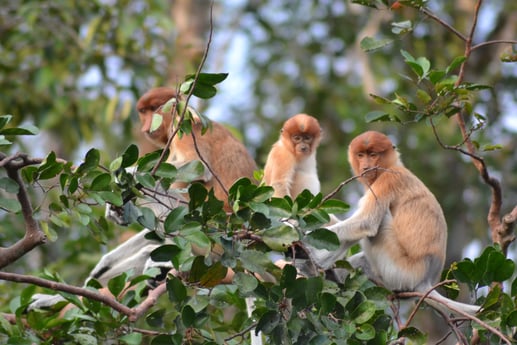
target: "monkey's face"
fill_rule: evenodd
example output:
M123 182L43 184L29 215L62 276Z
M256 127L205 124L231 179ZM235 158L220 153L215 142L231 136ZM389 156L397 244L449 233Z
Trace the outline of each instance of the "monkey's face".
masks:
M164 147L168 141L169 133L169 129L171 121L171 115L165 115L151 111L147 111L144 113L139 112L139 115L142 127L141 126L141 131L145 134L146 138L160 147Z
M370 185L373 184L383 171L382 169L390 168L393 163L388 157L397 158L396 153L392 144L388 137L381 133L372 131L368 131L354 138L350 144L349 149L349 160L355 175L357 176L361 176L362 181Z
M369 185L373 184L379 175L380 171L376 168L382 167L382 152L365 151L361 151L354 154L354 171L357 175L361 175L363 179L367 181Z
M291 141L293 145L294 151L296 156L309 156L313 153L314 139L315 139L313 135L306 133L298 133L291 136Z
M321 129L316 118L306 114L297 114L285 122L282 131L282 139L287 146L291 148L291 150L298 159L304 159L314 154L319 144L321 137Z
M160 147L164 147L168 141L170 124L172 120L172 116L170 113L162 111L162 107L172 99L177 98L175 91L172 89L164 87L161 87L152 89L143 95L137 102L137 108L142 127L141 130L148 140L149 140Z

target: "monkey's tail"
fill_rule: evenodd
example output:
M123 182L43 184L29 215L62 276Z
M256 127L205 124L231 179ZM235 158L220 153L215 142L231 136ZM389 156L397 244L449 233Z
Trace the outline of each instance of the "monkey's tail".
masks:
M480 311L481 307L479 306L455 301L443 296L433 289L425 298L425 302L435 308L447 314L452 312L453 314L467 316L471 316L476 314Z

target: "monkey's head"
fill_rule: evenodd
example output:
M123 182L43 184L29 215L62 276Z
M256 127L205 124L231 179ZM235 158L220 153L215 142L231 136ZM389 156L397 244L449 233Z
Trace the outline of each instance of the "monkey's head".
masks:
M383 173L383 169L388 169L397 164L398 160L398 153L391 141L387 136L379 132L373 131L368 131L359 135L352 140L349 146L348 155L349 161L356 176L362 175L361 182L366 183L369 185L373 184L378 177ZM374 168L382 168L377 170L375 169L365 173L365 171Z
M315 151L320 143L322 130L317 119L307 114L297 114L285 122L281 132L281 138L284 143L293 153L298 159L303 159L312 155Z
M136 106L142 126L141 130L150 141L161 147L165 146L169 137L169 130L172 119L172 116L171 112L162 112L162 106L164 105L171 99L176 99L177 95L175 89L164 87L158 87L150 90L140 97ZM157 116L162 116L161 123L157 128L153 128L153 119Z

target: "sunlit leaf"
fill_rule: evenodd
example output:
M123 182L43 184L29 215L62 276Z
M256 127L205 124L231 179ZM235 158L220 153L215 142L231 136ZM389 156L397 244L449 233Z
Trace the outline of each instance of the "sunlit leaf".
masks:
M318 249L326 249L330 251L338 249L339 245L339 240L336 233L326 229L318 229L307 234L305 238L305 242L310 245Z
M299 240L299 235L296 229L292 227L285 225L274 227L275 228L268 229L262 233L262 240L273 250L281 251L285 251L292 243Z
M379 40L368 36L363 38L360 42L360 46L363 51L368 52L382 48L392 43L394 41L390 39L383 39Z

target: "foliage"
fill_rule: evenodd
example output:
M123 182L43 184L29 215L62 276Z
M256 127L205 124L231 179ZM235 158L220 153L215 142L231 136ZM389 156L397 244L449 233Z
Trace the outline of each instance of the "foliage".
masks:
M20 215L24 207L15 196L24 188L42 191L48 204L41 202L34 214L49 240L58 241L72 228L78 236L104 242L110 239L112 225L104 214L104 205L109 204L123 209L124 220L137 229L150 228L156 241L170 240L151 253L154 260L171 263L175 271L155 290L148 289L157 273L152 269L139 276L129 271L112 279L106 286L117 302L111 305L99 297L80 298L66 288L34 283L13 295L8 293L0 317L0 340L12 344L97 343L148 344L219 343L234 344L247 343L250 329L262 332L270 344L385 344L407 338L415 343L425 343L428 336L408 319L404 324L397 316L401 306L396 294L372 283L360 272L352 271L342 283L333 280L330 272L313 272L303 256L281 269L273 264L272 256L289 257L303 250L304 243L330 249L337 247L336 236L322 228L329 221L329 214L342 214L349 208L343 202L304 192L295 198L272 198L272 187L252 184L247 178L237 181L228 192L232 213L223 212L222 203L200 185L193 182L188 190L189 201L171 209L165 219L160 219L145 205L151 201L168 208L163 192L176 180L194 181L203 165L195 163L178 168L162 162L162 152L157 151L140 157L137 146L131 144L113 160L95 147L85 153L78 165L62 160L53 151L40 160L28 160L22 156L1 154L2 168L7 169L8 163L21 161L27 164L22 170L23 186L9 177L0 178L0 208L10 216ZM419 56L403 48L393 59L407 66L412 75L406 79L411 86L408 92L397 92L393 97L374 95L373 99L384 108L366 115L366 121L386 121L405 124L425 122L432 125L461 111L472 117L472 131L479 131L486 123L486 116L479 114L475 107L478 92L487 86L457 79L456 70L466 60L465 56L453 57L441 68L425 55ZM474 330L483 342L496 344L504 341L494 328L511 339L513 327L517 326L515 264L496 246L487 246L479 257L454 263L444 274L444 279L454 278L468 286L483 309L476 320L445 318L452 332L459 332L458 325L466 322L465 336L472 339ZM227 74L203 74L188 76L180 91L204 98L212 97L216 91L215 85L224 80ZM12 124L13 116L0 116L0 145L8 151L18 136L37 134L37 129L30 125ZM35 293L57 291L67 300L48 310L26 310ZM145 26L142 17L131 17L114 32L127 37L132 28ZM385 47L395 40L369 38L362 41L362 47L370 52ZM183 115L180 134L189 132L191 117L185 104L177 104L178 109ZM393 25L395 36L413 32L412 23L397 20ZM66 282L52 267L39 274L47 282ZM129 60L139 42L129 39L121 48ZM386 9L387 1L359 1L365 6ZM443 287L451 297L456 297L459 287L454 281ZM245 299L251 297L257 300L251 317L247 315ZM92 279L82 293L100 290L100 284ZM426 2L398 1L403 6L421 8ZM229 269L236 273L231 284L221 284ZM26 3L21 9L34 11L36 19L42 9ZM164 294L156 305L149 303L159 290ZM57 313L67 302L76 306L61 314ZM204 255L190 255L193 246L200 248ZM478 145L488 151L498 147L489 143ZM77 242L70 247L80 252L88 247L78 247ZM346 262L339 262L337 266L349 268ZM276 35L275 28L270 27L269 34ZM55 73L42 70L42 76Z
M137 203L123 204L130 199L153 198L160 189L166 190L178 178L184 179L195 178L200 172L197 167L187 166L176 168L160 161L159 151L139 158L138 149L131 145L106 167L99 164L101 158L98 150L92 149L86 153L83 162L78 166L58 160L53 152L37 165L25 167L22 173L28 186L50 179L54 180L60 195L59 202L49 205L50 215L43 228L65 227L74 219L101 232L107 219L92 212L92 208L108 204L125 208L126 221L139 223L143 227L154 230L157 241L167 236L173 241L160 247L150 254L157 261L170 261L177 273L169 275L164 285L168 300L150 309L143 320L132 320L131 315L95 300L84 298L62 291L61 295L74 306L63 315L54 312L62 303L49 310L26 310L37 288L32 284L9 302L9 309L16 317L16 325L2 318L0 328L9 344L69 342L90 344L117 339L118 343L139 344L144 341L151 344L216 343L241 343L253 325L256 332L262 332L270 344L335 344L345 342L355 344L383 344L402 337L421 343L427 337L415 327L399 324L390 312L392 292L373 284L360 272L352 272L341 284L328 278L324 272L306 276L298 274L296 267L288 264L282 269L274 265L269 255L275 251L285 252L309 243L321 248L336 248L338 244L336 235L320 228L329 221L328 213L343 213L348 206L336 200L324 200L321 194L314 196L305 190L295 200L272 198L272 187L252 184L247 178L238 181L230 188L228 198L234 212L225 214L221 201L215 199L212 192L195 183L189 187L189 204L172 209L164 220L158 219L150 209ZM487 248L479 259L459 262L450 271L459 281L468 283L474 291L484 286L510 279L516 266L495 248ZM489 295L478 299L485 309L479 316L482 321L508 332L515 326L515 306L513 300L517 278L509 295L495 288ZM134 276L128 272L110 280L107 287L120 304L133 309L144 304L150 292L145 282L157 272ZM5 134L16 135L35 134L33 127L0 129ZM475 325L481 337L500 341L483 323ZM256 298L255 309L251 318L246 314L244 298ZM199 79L203 89L221 80L200 74ZM8 180L1 186L9 195L17 191L16 184ZM235 273L232 284L221 284L229 269ZM189 256L192 246L198 246L206 255ZM48 280L61 281L60 277L47 273L42 276ZM92 279L87 288L97 289L102 286ZM309 265L304 259L296 258L293 265ZM135 321L147 328L145 332L133 327ZM5 115L2 122L5 126L11 118ZM9 199L3 198L1 204L10 204ZM136 169L132 172L126 169L134 165ZM159 197L154 202L165 204ZM164 232L159 231L162 220ZM233 314L229 320L225 313Z

